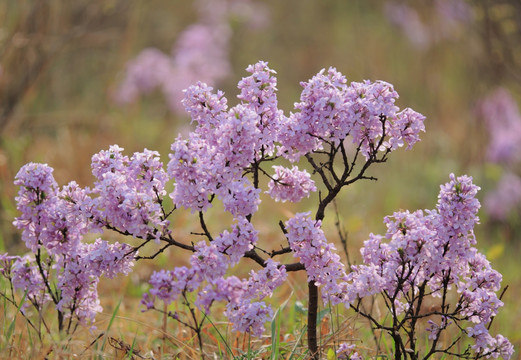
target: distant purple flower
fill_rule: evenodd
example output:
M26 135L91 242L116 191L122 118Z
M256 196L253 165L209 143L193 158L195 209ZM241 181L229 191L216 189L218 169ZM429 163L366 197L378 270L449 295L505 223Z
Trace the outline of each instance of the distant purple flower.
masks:
M482 100L478 107L479 113L484 119L490 135L490 139L487 151L487 158L493 162L511 164L521 161L521 114L517 104L508 90L499 88Z
M439 42L457 38L468 24L475 18L471 6L464 0L436 0L433 4L432 8L428 8L429 16L423 18L417 10L404 2L396 1L391 1L385 2L384 9L385 15L391 24L399 28L405 37L407 37L411 44L419 50L425 50Z
M205 82L212 85L222 80L231 74L229 55L229 49L232 32L229 21L238 19L261 27L267 18L267 11L262 5L250 1L236 0L200 0L195 2L198 18L196 22L186 28L179 36L172 48L171 55L167 55L156 49L145 49L133 60L128 63L123 80L119 85L114 94L115 101L122 104L126 104L135 101L140 95L148 93L158 88L162 91L169 107L172 112L183 113L183 107L181 101L183 97L183 90L198 81Z
M403 3L393 1L385 2L384 12L390 23L398 27L411 43L413 45L419 49L423 50L429 47L431 42L429 30L422 21L417 11L413 8Z
M472 22L474 18L473 10L469 2L462 0L435 0L434 3L438 18L439 24L437 31L441 39L445 39L449 38L460 30L464 26Z
M484 206L486 210L493 219L504 221L513 210L521 206L521 178L513 173L505 173L500 180L496 188L487 194L484 200Z
M120 85L119 89L115 95L115 99L118 103L125 104L133 102L142 94L149 93L161 85L164 79L172 76L172 60L166 55L157 49L149 48L144 50L134 59L126 64L126 77Z

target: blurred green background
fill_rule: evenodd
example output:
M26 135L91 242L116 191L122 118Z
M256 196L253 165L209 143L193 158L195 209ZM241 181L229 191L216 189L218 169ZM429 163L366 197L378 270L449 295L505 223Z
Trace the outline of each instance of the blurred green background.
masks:
M300 81L306 81L323 68L334 66L351 81L382 80L392 83L400 95L398 107L410 107L426 116L426 132L413 150L393 153L388 162L371 170L379 182L356 183L341 196L338 205L342 222L348 233L353 257L370 232L383 233L382 218L396 210L434 208L440 184L448 180L449 173L472 175L482 190L480 198L495 185L501 174L501 167L486 162L487 130L474 109L478 100L499 86L508 88L516 99L521 99L521 65L520 6L518 1L468 1L474 18L446 37L421 48L410 42L405 34L386 17L386 1L352 0L348 1L320 0L259 1L269 13L269 23L263 28L251 28L246 21L233 21L229 57L233 74L214 86L224 90L231 105L236 103L236 84L244 76L246 65L263 60L278 72L279 106L289 114L300 95ZM90 160L93 154L117 142L128 154L146 148L159 151L166 164L170 145L179 131L186 131L190 118L169 111L161 94L157 91L124 108L113 103L111 95L123 78L126 63L147 47L155 47L168 54L183 30L198 19L193 1L165 0L3 0L0 4L0 249L19 254L23 249L19 234L11 224L16 212L14 199L17 189L11 184L19 168L27 162L46 162L55 169L55 177L61 186L74 179L83 186L91 185ZM478 228L478 247L504 275L504 283L511 285L505 296L506 308L494 325L519 348L521 329L514 324L521 319L521 302L515 297L521 290L519 254L521 228L518 214L511 222L490 222L485 212L481 212L482 225ZM432 2L410 2L424 21L443 26L435 17Z

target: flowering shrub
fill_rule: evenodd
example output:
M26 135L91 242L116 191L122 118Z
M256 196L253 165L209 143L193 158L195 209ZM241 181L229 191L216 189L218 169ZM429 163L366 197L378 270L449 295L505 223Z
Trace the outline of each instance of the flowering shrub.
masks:
M47 165L30 163L22 168L15 179L20 188L17 203L21 215L14 221L32 255L24 258L1 255L1 274L13 284L15 290L25 291L27 300L39 311L46 302L54 302L58 313L60 331L75 329L74 322L93 324L96 312L101 311L96 289L100 277L128 273L136 260L154 258L171 246L191 252L189 265L155 272L149 280L150 290L142 298L143 309L162 313L194 330L203 352L202 327L216 302L225 302L225 313L234 330L260 336L274 312L265 300L286 281L289 271L307 271L309 293L308 316L308 348L312 358L319 358L316 329L319 288L325 303L344 304L370 319L373 326L389 333L395 343L395 357L417 359L420 351L416 346L416 329L426 319L432 347L426 351L426 358L438 352L453 354L453 345L437 345L444 330L454 324L477 341L472 349L477 357L510 356L513 348L504 337L490 337L486 327L502 304L496 295L501 277L472 246L475 242L472 230L477 221L478 202L475 198L477 188L468 177L453 177L442 189L436 211L400 212L386 219L388 244L383 242L383 237L372 235L363 248L364 264L356 266L348 273L333 244L327 241L322 225L326 209L343 188L359 180L375 178L366 174L370 166L387 160L389 154L401 147L411 148L424 130L422 115L408 108L401 110L395 105L398 95L392 85L382 81L349 82L335 68L324 69L307 82L302 82L303 91L293 113L287 116L278 108L275 72L263 61L246 68L250 75L239 82L239 104L229 108L225 95L200 82L185 90L183 104L196 128L187 138L177 137L171 147L170 160L165 170L158 153L146 149L129 157L116 145L92 157L92 170L95 180L93 188L82 189L73 182L59 189ZM315 214L299 213L279 225L281 245L274 250L261 249L258 243L259 233L251 222L266 193L276 201L298 202L310 195L320 189ZM169 222L183 207L197 217L201 231L191 234L192 241L175 238ZM230 229L215 235L204 218L217 200L233 218ZM393 323L381 322L360 307L361 297L382 294ZM99 239L92 243L84 242L85 234L110 230L139 240L139 245L111 244ZM229 274L242 258L249 259L255 267L244 279ZM336 352L340 358L361 359L354 345L343 343ZM425 297L441 297L441 310L424 312L422 305ZM168 311L168 304L181 299L189 311L183 314ZM292 263L281 263L275 258L291 252L297 260ZM450 303L447 295L452 288L460 297L455 304ZM153 254L147 257L138 254L145 247L152 248ZM296 166L305 159L312 173ZM2 295L14 304L16 299L12 293ZM267 182L267 191L261 191L261 178ZM459 324L469 320L473 325L465 329ZM470 350L454 355L466 357ZM168 208L167 195L174 203Z
M387 331L395 342L395 354L397 359L406 354L412 359L420 358L420 351L416 347L415 337L420 320L428 320L426 330L432 346L421 355L423 359L440 352L467 359L473 350L476 358L502 357L507 360L512 356L513 347L501 334L494 338L489 334L487 326L503 304L495 293L500 290L501 275L491 267L485 256L472 246L476 244L473 228L478 222L477 211L481 205L475 197L479 188L472 183L472 179L467 176L455 177L452 173L449 182L441 187L436 209L416 212L402 211L385 218L387 229L385 236L373 235L365 242L361 252L365 263L354 267L347 277L347 285L344 291L354 309L370 320L375 327ZM382 323L360 308L360 298L380 293L393 319L391 324ZM461 352L453 350L455 342L444 346L438 345L443 332L452 326L457 328L475 340L475 344ZM448 299L455 296L457 300L452 305ZM424 305L428 299L431 303L428 310ZM438 304L434 305L431 298L438 298ZM462 322L471 322L466 329Z

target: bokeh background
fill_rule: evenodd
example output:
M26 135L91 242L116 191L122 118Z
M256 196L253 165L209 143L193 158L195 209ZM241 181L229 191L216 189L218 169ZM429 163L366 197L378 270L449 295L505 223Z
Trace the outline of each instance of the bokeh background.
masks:
M351 81L382 80L392 83L400 95L398 106L412 108L426 116L426 132L413 150L393 153L388 162L371 170L380 181L358 183L346 190L337 203L341 222L348 235L350 260L356 262L359 248L370 232L383 233L382 217L400 209L430 209L435 206L439 185L447 181L450 173L471 175L482 190L478 196L484 204L487 194L494 194L505 174L521 175L521 129L517 104L521 99L521 6L518 1L496 0L395 1L237 0L203 1L155 0L5 0L0 3L0 250L19 254L25 252L19 234L10 223L17 214L14 200L17 189L11 184L19 168L27 162L44 162L56 169L54 174L60 186L74 179L82 186L91 185L90 156L117 143L129 154L146 148L159 151L166 164L171 143L179 132L187 133L191 123L176 101L184 84L202 79L225 91L231 105L236 102L236 84L245 74L245 67L262 59L278 72L279 107L289 113L300 96L300 81L306 81L323 68L334 66ZM505 307L492 327L509 338L519 353L521 336L521 266L519 261L521 240L521 185L500 185L510 192L498 202L503 208L501 217L484 207L480 213L481 225L477 230L478 247L504 276L504 284L510 286L504 297ZM132 279L106 284L101 293L103 306L109 310L122 295L132 299L122 317L137 317L141 284L153 267L176 266L178 255L171 251L159 264L142 264ZM515 153L506 160L494 158L489 152L498 128L509 134L498 141ZM483 111L486 101L495 95L501 98L498 111ZM203 39L205 32L186 34L196 26L214 26L212 37ZM300 207L285 205L275 214L280 218L287 212L306 210L307 203ZM166 63L178 68L176 76L164 77ZM269 234L271 224L267 215L264 228ZM331 241L338 241L335 230L331 225ZM150 56L143 61L142 51L148 47ZM224 10L216 8L222 3L229 6ZM168 88L161 80L171 81ZM187 218L181 223L190 226Z

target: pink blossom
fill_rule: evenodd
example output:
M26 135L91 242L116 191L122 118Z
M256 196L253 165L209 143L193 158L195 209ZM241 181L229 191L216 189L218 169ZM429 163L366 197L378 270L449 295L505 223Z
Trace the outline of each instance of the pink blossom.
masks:
M487 151L487 158L493 162L511 164L521 161L521 115L517 104L508 90L503 88L499 88L480 101L478 109L487 126L490 139Z
M343 298L345 289L337 281L346 279L344 267L333 243L328 243L323 232L320 227L322 223L313 221L310 217L310 213L299 213L286 222L287 237L294 256L299 258L301 263L305 266L308 277L308 281L314 281L317 286L321 287L322 296L325 303L331 300L334 305L339 303Z
M234 265L241 259L245 252L252 249L254 244L257 242L258 232L246 218L242 217L237 219L237 223L233 225L231 233L226 230L214 239L213 243L220 252L229 256L229 263Z
M513 173L507 172L502 176L495 189L486 194L484 201L484 206L486 210L493 219L500 220L506 220L509 214L520 207L521 203L521 178Z
M279 166L273 166L275 173L272 178L272 179L268 184L269 190L266 192L277 201L282 201L299 202L305 197L309 197L310 193L317 190L315 184L310 175L306 170L300 171L295 165L290 169Z

